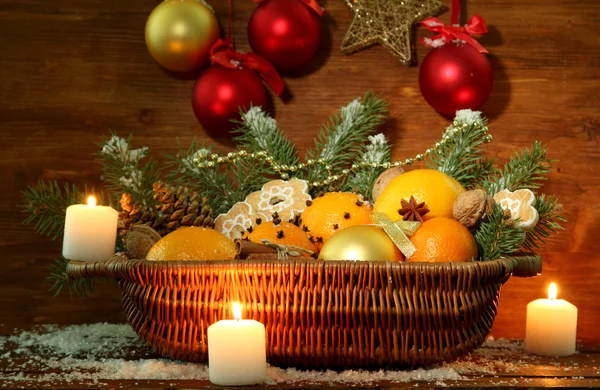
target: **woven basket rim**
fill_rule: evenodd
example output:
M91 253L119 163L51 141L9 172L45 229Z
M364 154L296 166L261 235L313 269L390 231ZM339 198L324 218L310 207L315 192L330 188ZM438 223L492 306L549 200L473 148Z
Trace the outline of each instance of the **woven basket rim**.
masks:
M72 278L112 277L118 279L113 270L118 266L128 268L134 266L141 266L151 268L179 269L183 270L198 267L222 267L246 265L246 266L268 264L283 266L320 263L324 269L333 268L342 264L347 265L349 260L330 260L324 261L301 258L291 258L287 260L263 260L259 259L243 260L193 260L159 261L139 259L130 259L124 257L114 257L108 260L93 262L70 260L67 269L67 274ZM523 255L521 256L507 256L495 260L483 261L455 262L416 262L404 261L400 262L371 260L363 261L351 261L355 267L381 267L404 270L419 270L423 272L429 272L437 270L467 269L478 267L492 267L499 263L507 267L507 272L513 276L528 277L540 275L542 266L541 255Z

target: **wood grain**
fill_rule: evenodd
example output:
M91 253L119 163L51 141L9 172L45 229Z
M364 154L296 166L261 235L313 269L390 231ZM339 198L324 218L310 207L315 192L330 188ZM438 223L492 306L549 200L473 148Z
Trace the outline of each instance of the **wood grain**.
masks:
M0 325L0 332L37 323L75 323L124 320L116 286L102 285L91 299L52 298L44 281L51 259L60 254L60 244L37 236L30 226L22 225L23 215L19 211L20 191L42 178L99 186L101 173L93 158L98 143L112 128L122 135L135 134L135 144L148 146L157 155L176 152L176 136L186 146L194 136L227 150L232 146L224 140L210 140L199 126L189 104L194 79L176 78L159 68L146 51L143 34L145 20L157 2L149 0L112 1L88 0L0 0L0 204ZM578 338L586 349L600 346L600 304L597 297L600 293L600 205L599 146L600 124L600 40L594 38L600 24L600 11L595 0L572 1L562 0L491 0L466 2L465 13L483 15L490 26L490 32L480 40L490 51L495 73L495 88L483 111L489 118L494 141L489 148L490 154L504 162L516 149L540 140L550 145L552 158L558 160L544 190L560 196L569 220L565 231L551 240L541 253L544 258L544 276L532 279L511 279L503 289L500 308L493 334L497 337L524 337L526 303L545 295L546 286L552 279L559 284L559 294L579 307ZM393 154L397 159L423 150L438 138L449 121L435 113L424 101L418 89L418 67L402 67L385 49L377 46L345 57L338 49L353 16L342 0L323 1L328 9L321 48L309 74L285 76L285 82L293 97L285 103L273 98L276 117L282 129L301 148L307 147L323 123L342 105L370 89L390 98L390 119L383 129L394 144ZM246 25L255 4L249 1L235 1L234 33L238 50L247 51ZM226 26L227 2L211 0L222 26ZM417 50L419 63L429 50L419 44ZM430 34L418 28L416 38ZM440 17L447 22L448 12Z
M470 355L442 367L448 371L452 368L461 378L456 380L414 380L407 382L393 382L389 376L385 379L365 383L351 382L351 375L344 376L348 382L328 382L322 379L302 380L290 376L287 381L269 385L236 387L242 389L270 388L275 389L386 389L390 390L412 388L437 389L447 387L462 389L501 388L524 388L533 389L553 387L593 388L600 386L599 353L579 353L572 356L559 358L528 355L516 350L497 349L484 347ZM109 388L192 388L213 389L222 388L204 380L156 379L112 379L110 372L99 370L104 374L96 374L95 380L79 378L77 374L92 373L91 369L81 367L81 360L73 366L58 367L47 362L56 361L57 355L30 350L26 353L16 352L17 345L9 343L4 356L0 356L0 377L6 379L2 386L26 389L41 388L64 389ZM139 376L144 366L155 362L156 357L150 350L138 346L125 348L124 352L102 356L84 359L98 370L101 361L115 359L131 363L128 374ZM195 366L199 371L206 367L199 364ZM169 378L168 367L163 378ZM425 379L429 373L424 371L421 374ZM415 375L407 373L407 378ZM272 378L274 373L268 373Z

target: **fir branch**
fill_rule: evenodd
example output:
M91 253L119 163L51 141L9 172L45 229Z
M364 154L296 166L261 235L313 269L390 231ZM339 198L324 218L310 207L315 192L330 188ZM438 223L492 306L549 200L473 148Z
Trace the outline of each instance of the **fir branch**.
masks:
M23 223L35 223L35 231L39 234L47 237L51 237L54 240L61 238L64 232L65 214L68 207L73 204L78 204L85 203L85 192L82 192L74 185L65 184L62 188L57 181L49 182L39 181L37 186L29 186L22 193L23 201L22 208L22 212L30 214Z
M207 162L207 158L212 154L211 148L203 144L199 144L195 139L187 150L182 149L178 140L179 150L176 156L168 156L171 171L167 176L168 180L177 184L186 186L191 189L208 198L211 207L216 215L227 212L236 202L243 201L250 192L260 189L273 172L264 162L259 162L255 159L248 158L244 159L236 159L233 163L225 165L217 158Z
M537 189L541 187L541 181L547 180L545 176L551 171L550 164L555 161L549 159L547 155L548 151L547 147L537 140L531 147L528 147L512 156L509 161L505 164L501 175L496 175L485 181L484 186L488 193L493 195L505 189L512 191L520 189Z
M299 162L295 147L292 143L277 126L276 120L272 118L259 107L253 107L242 115L242 121L237 123L241 125L234 131L239 135L233 139L238 142L240 148L245 148L251 153L265 151L272 157L274 162L280 165L297 165Z
M514 221L506 218L503 210L500 205L496 205L493 210L487 221L482 222L479 228L475 234L475 239L477 243L480 260L494 260L502 256L513 254L519 250L525 239L526 235L522 229L515 225Z
M154 202L152 188L154 183L160 179L160 173L156 161L149 157L143 164L142 160L148 156L148 147L144 147L137 149L131 149L132 134L126 139L118 137L116 134L112 133L110 138L106 139L102 144L102 150L98 155L98 159L102 166L103 177L108 189L114 193L115 200L119 198L122 193L127 193L131 194L134 201L146 207L152 206Z
M487 133L487 120L481 117L481 112L467 110L458 110L453 125L448 127L443 136L444 143L429 155L428 167L445 173L457 180L467 189L472 189L496 172L493 159L488 159L483 156L485 143L492 139Z
M219 166L215 163L213 167L199 168L196 161L198 159L204 159L212 153L211 147L204 144L200 144L194 138L188 149L183 149L178 139L177 142L179 150L175 156L168 155L166 156L169 161L168 166L170 171L167 175L167 181L177 185L183 185L207 198L211 207L217 215L227 211L229 202L225 201L233 189L226 176L219 172Z
M95 287L95 279L88 279L84 278L76 279L70 279L65 270L70 260L60 257L62 258L55 259L53 264L49 268L49 276L46 277L46 281L52 284L48 291L54 292L54 297L58 296L66 287L71 297L75 294L85 297L90 296Z
M522 247L525 251L533 252L539 247L539 243L546 244L546 239L548 238L558 230L565 230L560 223L567 221L565 217L559 214L562 210L561 204L558 204L558 199L553 195L547 197L543 194L535 198L534 208L539 212L539 220L533 229L527 232L525 241Z
M316 139L313 147L306 151L306 160L320 160L329 165L330 170L321 164L309 165L309 170L306 177L307 181L315 181L327 176L330 171L334 175L336 170L340 170L358 158L361 151L360 145L364 144L367 140L367 136L378 126L382 123L387 112L387 101L377 97L369 91L362 99L356 99L341 109L340 115L333 118L321 131ZM319 192L319 188L315 187L313 192Z
M367 166L355 171L353 176L342 186L342 190L349 191L356 189L368 199L371 198L373 186L378 177L386 168L378 166ZM384 134L381 133L373 136L368 136L370 143L366 145L363 145L360 157L359 162L375 164L381 164L390 163L391 154L390 147Z

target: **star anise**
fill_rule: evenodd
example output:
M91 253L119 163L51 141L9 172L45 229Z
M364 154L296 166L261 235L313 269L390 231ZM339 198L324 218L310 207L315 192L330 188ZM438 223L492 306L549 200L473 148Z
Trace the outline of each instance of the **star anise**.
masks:
M409 201L402 199L401 204L402 208L398 210L398 214L402 215L402 219L406 221L416 221L423 222L423 216L427 214L430 210L425 206L425 202L417 203L416 199L412 195Z

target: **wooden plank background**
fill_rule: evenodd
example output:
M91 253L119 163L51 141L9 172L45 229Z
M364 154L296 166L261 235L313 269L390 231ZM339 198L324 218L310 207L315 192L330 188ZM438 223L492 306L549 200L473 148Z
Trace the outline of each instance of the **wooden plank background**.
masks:
M145 50L144 24L157 0L108 1L104 0L0 0L0 269L0 333L40 323L124 322L116 285L101 285L90 299L52 298L44 281L50 261L60 254L60 244L35 235L31 226L21 225L24 215L19 211L20 191L40 179L51 179L98 186L101 174L92 154L99 150L97 144L111 128L124 136L134 132L136 145L147 145L155 153L176 153L176 136L187 146L193 137L207 138L191 111L190 98L194 80L173 77L159 68ZM526 302L545 296L549 281L557 281L560 295L579 307L578 337L586 350L600 345L600 283L600 207L599 194L600 72L600 11L597 0L469 0L462 7L469 16L478 13L486 18L491 30L480 42L490 50L495 72L494 92L482 111L489 117L494 141L489 148L490 154L504 162L516 149L540 140L550 145L552 158L559 160L544 189L561 197L569 222L565 230L543 249L544 275L528 280L512 278L503 289L500 307L493 333L497 337L524 337ZM389 97L391 118L383 129L394 144L393 155L399 159L423 150L438 138L449 121L435 113L421 97L418 86L418 67L402 67L383 47L374 47L346 57L338 51L352 14L342 0L321 1L329 11L323 21L323 40L314 69L309 74L284 78L294 96L286 104L274 98L276 118L288 136L302 148L308 145L321 126L342 105L370 89ZM238 50L247 51L246 24L255 5L252 1L236 0L234 29ZM227 6L224 0L211 0L222 26L226 26ZM429 50L419 44L416 49L420 61ZM229 149L227 142L211 140L219 147ZM431 35L418 29L416 37ZM448 23L448 11L440 17Z

